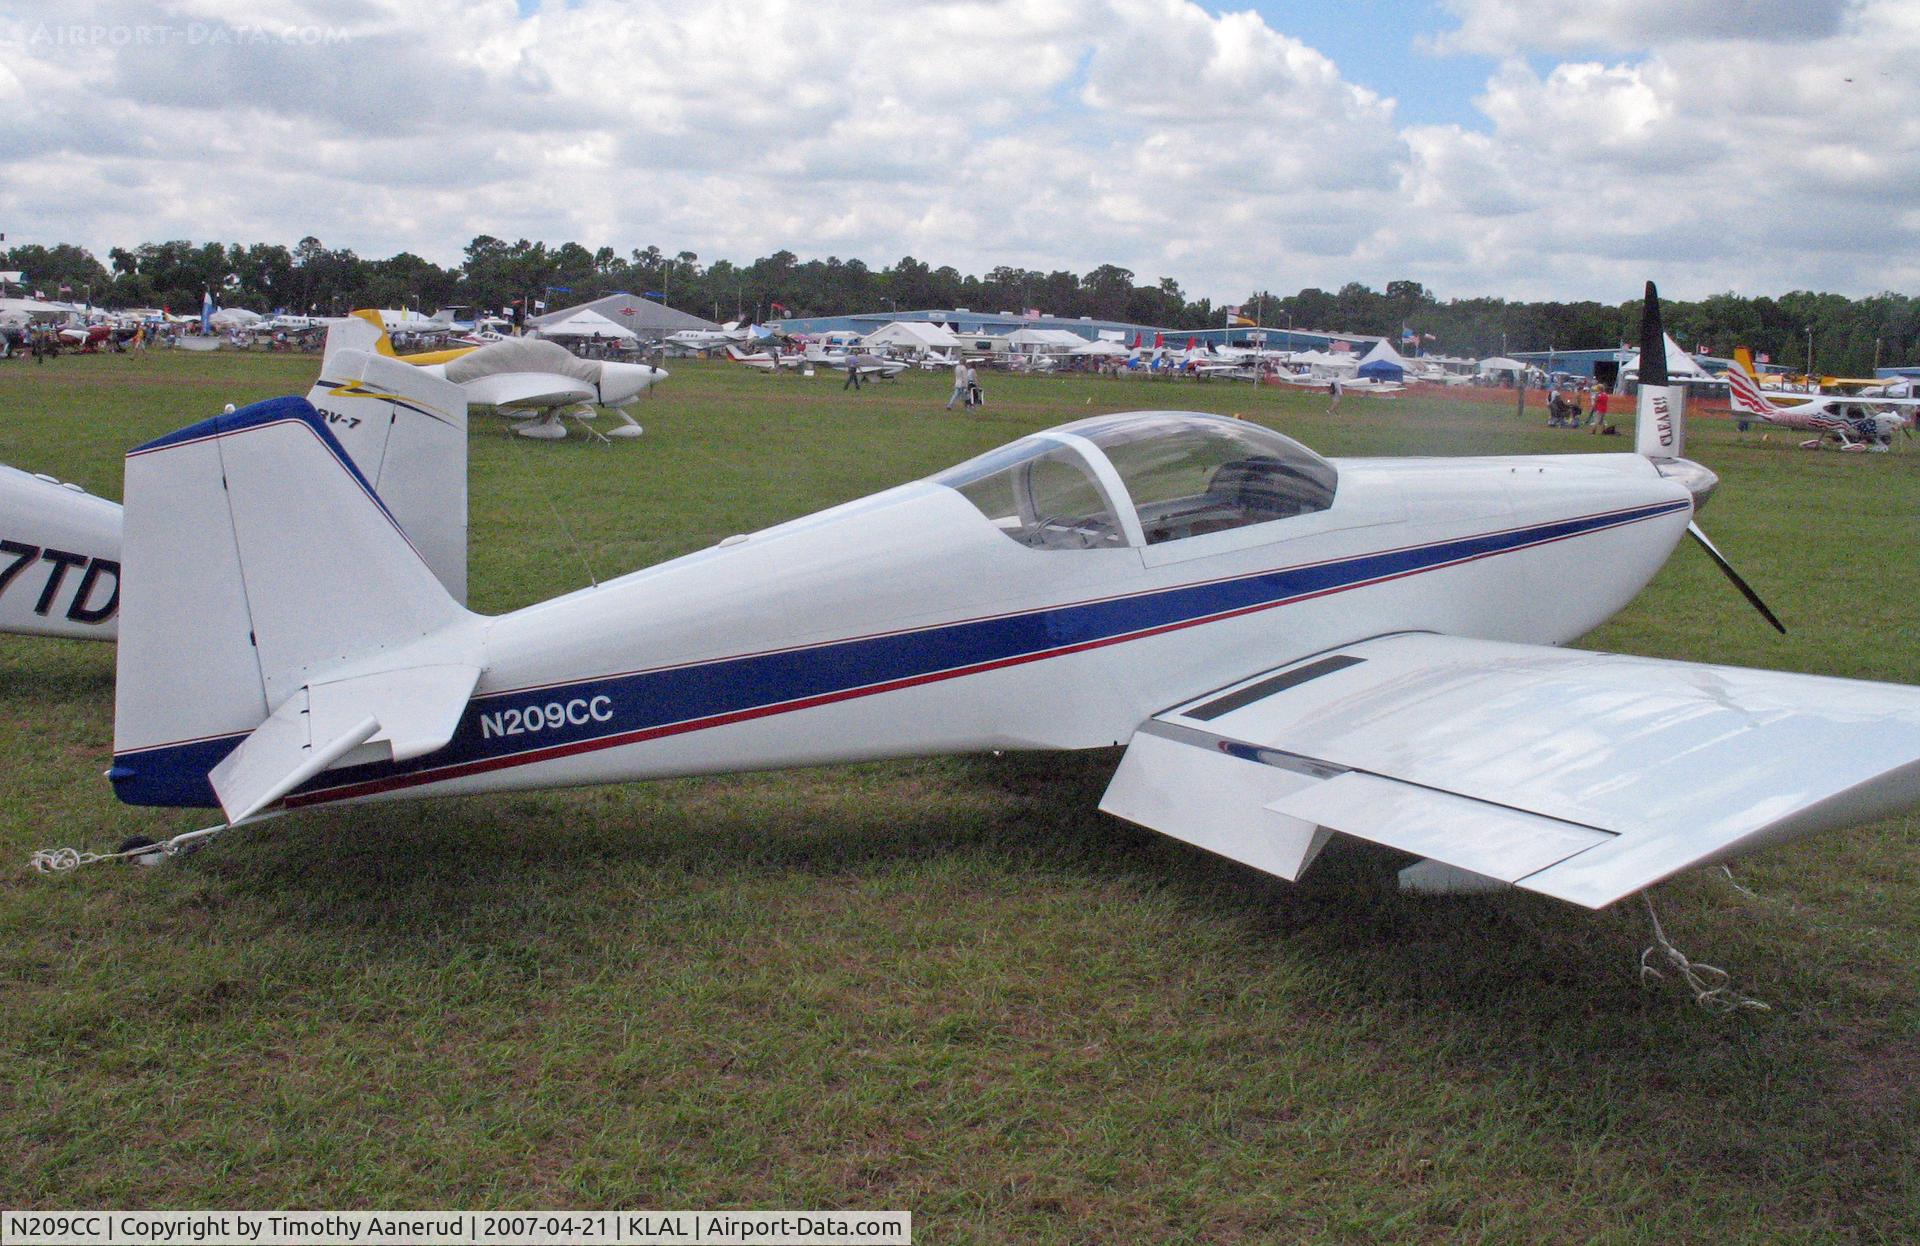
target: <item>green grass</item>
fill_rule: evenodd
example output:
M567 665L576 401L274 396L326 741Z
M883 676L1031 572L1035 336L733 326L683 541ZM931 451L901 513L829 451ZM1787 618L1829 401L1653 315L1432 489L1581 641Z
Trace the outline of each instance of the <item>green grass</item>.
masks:
M112 649L5 637L0 667L0 1206L844 1206L913 1208L921 1241L1909 1242L1920 1238L1920 821L1909 817L1768 852L1736 867L1757 901L1704 874L1661 888L1668 930L1691 954L1722 964L1775 1011L1721 1019L1634 980L1644 915L1587 912L1525 895L1431 901L1394 892L1395 853L1345 841L1291 886L1094 812L1115 754L963 757L577 791L377 806L288 818L230 838L174 869L97 868L55 881L26 872L31 848L189 830L204 817L118 807L100 774L111 758ZM990 376L984 414L947 413L939 374L843 395L838 384L684 362L638 413L648 433L633 444L526 444L476 416L471 440L473 604L502 611L586 582L576 543L601 577L923 474L1034 428L1101 411L1165 405L1242 412L1336 454L1616 450L1626 443L1551 431L1495 402L1326 400L1229 386ZM1920 683L1919 455L1813 455L1697 420L1692 451L1726 479L1704 522L1795 631L1775 638L1690 547L1590 646ZM307 388L312 358L161 355L0 364L0 460L118 496L119 454L137 441L240 402Z

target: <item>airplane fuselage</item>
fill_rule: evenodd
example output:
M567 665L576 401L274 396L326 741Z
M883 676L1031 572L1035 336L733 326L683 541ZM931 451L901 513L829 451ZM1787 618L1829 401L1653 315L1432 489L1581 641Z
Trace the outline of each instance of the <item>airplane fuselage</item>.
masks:
M1150 714L1203 690L1354 640L1407 630L1555 645L1580 636L1622 608L1659 571L1693 515L1692 495L1636 455L1336 460L1340 484L1328 510L1165 542L1041 550L1012 541L954 488L923 480L502 616L469 621L486 670L448 746L423 758L333 770L287 800L290 807L335 801L574 785L964 751L1101 747L1125 741Z

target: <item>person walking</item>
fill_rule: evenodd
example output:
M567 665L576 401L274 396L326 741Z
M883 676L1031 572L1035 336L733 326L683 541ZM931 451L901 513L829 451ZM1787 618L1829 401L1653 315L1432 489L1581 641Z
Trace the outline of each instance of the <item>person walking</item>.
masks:
M859 392L862 382L859 362L856 357L849 354L846 360L847 377L843 385L843 392L849 388Z
M1341 379L1336 376L1330 379L1330 403L1328 409L1329 414L1334 413L1340 405L1343 394L1343 385Z
M983 405L983 395L978 382L976 371L972 364L966 364L965 369L966 399L966 406L971 409L977 408Z
M962 403L963 407L971 406L971 395L968 376L968 368L964 360L956 360L953 370L953 390L948 401L945 405L945 410L952 410L956 402Z

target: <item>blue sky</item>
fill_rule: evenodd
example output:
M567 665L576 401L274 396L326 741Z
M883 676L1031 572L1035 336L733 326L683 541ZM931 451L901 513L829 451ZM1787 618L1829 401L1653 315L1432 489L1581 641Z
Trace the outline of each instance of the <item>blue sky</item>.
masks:
M1209 5L1215 13L1254 9L1275 30L1295 37L1334 60L1346 79L1397 101L1396 116L1402 125L1455 123L1470 128L1485 128L1486 120L1471 104L1495 66L1494 58L1468 54L1432 54L1417 47L1420 38L1451 29L1458 24L1436 4L1407 0L1347 0L1341 4L1261 0L1250 5Z

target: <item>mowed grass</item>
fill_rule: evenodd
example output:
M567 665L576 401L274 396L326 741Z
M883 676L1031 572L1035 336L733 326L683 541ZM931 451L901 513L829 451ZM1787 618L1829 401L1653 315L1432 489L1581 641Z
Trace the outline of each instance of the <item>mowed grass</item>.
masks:
M237 1207L910 1207L922 1242L1909 1242L1920 1238L1920 821L1908 817L1767 852L1735 867L1755 899L1704 873L1659 888L1667 929L1691 955L1726 966L1774 1011L1719 1017L1635 978L1646 918L1633 906L1598 915L1525 895L1433 900L1395 892L1396 853L1340 842L1291 886L1095 812L1117 754L979 756L353 809L273 821L167 869L98 867L53 880L26 871L32 848L181 832L207 817L117 806L108 787L114 655L108 646L0 638L0 1206ZM498 612L612 574L921 475L1035 428L1102 411L1167 406L1240 412L1336 454L1591 451L1629 443L1553 431L1497 402L1350 399L1330 418L1324 398L1222 385L989 376L983 414L947 413L939 374L844 394L839 384L679 361L626 445L524 443L481 415L471 429L473 605ZM1795 630L1776 638L1691 547L1590 646L1920 683L1919 455L1813 455L1697 419L1692 452L1724 475L1704 523ZM114 498L126 447L235 403L307 388L314 358L160 355L0 364L0 462L58 474Z

